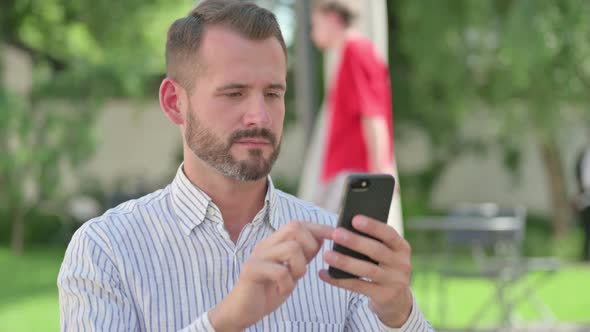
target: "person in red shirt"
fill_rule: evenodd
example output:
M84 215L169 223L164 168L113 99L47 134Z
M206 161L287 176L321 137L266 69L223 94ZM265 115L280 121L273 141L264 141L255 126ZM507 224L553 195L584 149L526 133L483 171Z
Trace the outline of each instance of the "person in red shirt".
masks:
M325 208L335 212L338 208L340 194L346 175L355 172L362 172L395 174L393 150L392 101L389 71L386 64L371 41L356 31L352 26L355 15L350 5L340 0L325 0L316 3L313 11L312 24L312 40L318 48L324 51L336 51L339 60L327 90L327 111L325 147L320 178L324 189L320 191L316 203Z

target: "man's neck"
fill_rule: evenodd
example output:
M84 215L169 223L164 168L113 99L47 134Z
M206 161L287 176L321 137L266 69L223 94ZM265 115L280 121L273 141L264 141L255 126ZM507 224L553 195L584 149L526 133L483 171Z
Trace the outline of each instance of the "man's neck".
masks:
M331 49L336 50L342 50L347 41L357 35L358 35L358 32L352 28L346 28L341 31L337 37L335 37L331 47Z
M190 181L209 196L220 210L224 221L225 227L234 243L236 243L242 228L253 220L257 213L263 208L268 184L267 177L256 181L241 181L227 177L203 162L195 159L185 158L183 170Z

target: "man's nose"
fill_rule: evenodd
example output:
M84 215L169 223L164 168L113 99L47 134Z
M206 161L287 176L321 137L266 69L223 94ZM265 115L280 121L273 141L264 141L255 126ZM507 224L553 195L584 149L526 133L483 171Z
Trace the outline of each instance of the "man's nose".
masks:
M264 95L259 96L252 96L247 106L248 108L245 113L243 119L245 127L266 127L270 125L272 121L271 118L269 105L268 105Z

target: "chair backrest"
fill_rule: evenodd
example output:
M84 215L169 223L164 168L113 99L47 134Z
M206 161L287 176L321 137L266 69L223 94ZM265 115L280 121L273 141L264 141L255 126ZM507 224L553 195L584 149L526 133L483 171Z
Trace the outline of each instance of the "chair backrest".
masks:
M452 230L447 232L447 245L451 251L453 247L467 247L477 249L477 255L482 256L487 247L491 249L492 255L504 256L508 259L517 256L521 255L524 238L526 215L526 208L521 206L509 207L501 207L494 203L464 203L457 206L450 211L449 217L456 218L469 218L476 222L482 222L489 223L492 229L494 223L505 223L507 217L514 227L501 231Z

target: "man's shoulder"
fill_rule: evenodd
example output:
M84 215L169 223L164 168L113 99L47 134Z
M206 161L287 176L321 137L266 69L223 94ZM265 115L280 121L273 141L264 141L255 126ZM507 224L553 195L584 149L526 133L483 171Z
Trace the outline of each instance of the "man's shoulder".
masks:
M76 231L74 238L81 237L88 237L95 239L116 238L130 232L139 227L143 227L147 220L155 217L164 213L163 209L167 209L167 204L166 200L169 194L169 187L167 187L153 192L138 198L126 201L108 210L101 215L87 221Z
M345 46L345 53L346 61L354 61L357 65L370 66L386 66L385 61L379 53L375 45L371 40L364 36L359 35L348 39Z
M99 217L102 221L107 222L111 220L123 217L127 217L135 219L143 219L145 216L144 211L149 210L155 210L154 212L161 210L161 204L165 201L169 194L169 187L166 187L155 191L144 196L126 201L106 211L103 215Z
M310 202L301 199L292 195L279 190L276 190L278 204L282 214L291 219L298 219L323 224L335 226L337 221L337 215L318 206Z
M347 46L352 47L365 47L368 45L374 45L374 44L369 38L362 34L356 34L346 40L346 42Z
M347 39L345 46L346 51L351 54L359 56L360 55L364 55L368 53L372 54L375 50L375 45L371 40L366 37L361 35L358 35L351 38Z

